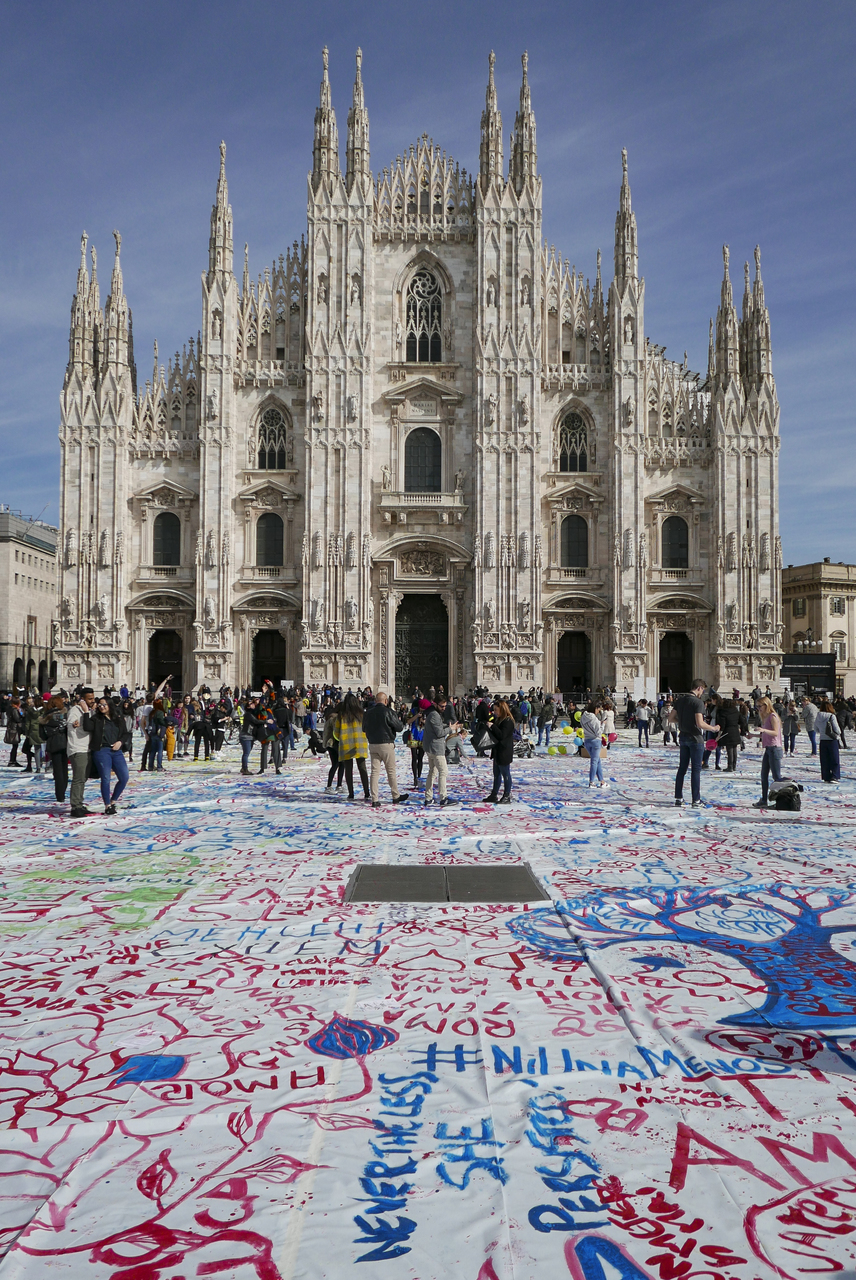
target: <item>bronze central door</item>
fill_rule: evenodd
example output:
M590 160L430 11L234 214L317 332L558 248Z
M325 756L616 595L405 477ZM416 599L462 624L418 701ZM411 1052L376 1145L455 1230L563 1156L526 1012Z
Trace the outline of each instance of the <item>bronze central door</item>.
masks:
M448 693L449 627L447 610L441 598L435 595L406 595L398 609L396 619L396 641L395 692L400 695L410 695L417 686L423 693L433 686L437 691L442 686Z

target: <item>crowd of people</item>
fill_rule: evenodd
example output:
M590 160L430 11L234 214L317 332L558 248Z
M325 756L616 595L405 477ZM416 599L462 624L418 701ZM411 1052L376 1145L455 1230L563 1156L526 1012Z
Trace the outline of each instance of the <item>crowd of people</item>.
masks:
M840 749L847 749L845 733L853 729L856 699L778 696L756 687L746 698L736 689L724 697L699 678L689 693L650 700L603 689L579 699L522 688L510 696L494 697L478 688L456 699L441 689L416 690L408 698L394 697L386 686L348 692L333 686L275 688L267 682L260 693L223 686L215 693L204 684L190 694L174 697L169 677L154 689L105 688L99 699L92 688L79 686L70 693L0 695L0 726L10 750L8 765L34 774L51 770L57 802L64 802L70 786L70 816L91 816L84 795L87 779L97 779L105 815L115 814L132 768L135 731L143 736L139 771L162 771L177 761L220 760L227 741L240 743L240 774L249 777L254 750L258 745L258 774L272 767L278 776L301 739L303 751L330 758L325 791L355 800L354 765L362 788L362 801L381 807L380 781L385 774L392 804L405 803L416 793L424 806L455 804L448 792L449 763L460 763L468 739L477 757L492 757L493 782L485 803L510 804L512 795L512 766L515 756L531 756L543 743L551 753L550 736L558 727L573 733L578 753L589 760L588 787L608 788L602 765L618 738L615 715L622 701L625 727L636 732L639 749L650 748L652 734L679 748L674 804L682 805L684 781L689 772L693 807L701 805L701 774L714 756L714 769L736 773L740 754L756 729L762 750L759 809L769 806L773 788L782 786L783 759L795 753L798 735L804 731L825 783L835 785L840 779ZM398 736L409 749L413 788L403 791L398 784L395 747Z

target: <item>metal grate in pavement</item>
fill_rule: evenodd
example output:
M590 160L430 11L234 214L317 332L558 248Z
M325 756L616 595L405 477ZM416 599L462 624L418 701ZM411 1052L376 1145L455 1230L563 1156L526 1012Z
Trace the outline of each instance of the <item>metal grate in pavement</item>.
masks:
M345 903L413 902L494 903L524 903L551 899L526 864L507 864L472 866L400 865L359 864L349 879L345 895Z

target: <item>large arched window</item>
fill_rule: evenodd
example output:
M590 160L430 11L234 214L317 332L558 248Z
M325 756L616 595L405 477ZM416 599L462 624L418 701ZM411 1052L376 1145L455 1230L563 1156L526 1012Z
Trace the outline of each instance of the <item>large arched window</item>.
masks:
M178 516L170 512L161 512L154 521L153 534L153 562L155 566L179 566L181 558L181 524Z
M560 425L559 436L559 471L564 472L586 472L588 468L589 449L586 424L580 414L572 411L565 415Z
M259 518L256 528L256 565L264 567L279 567L283 565L283 520L279 515L272 513L266 513Z
M576 515L569 515L563 520L561 528L561 566L568 568L588 568L588 528L587 523L583 517Z
M435 431L428 428L417 428L410 432L405 442L405 462L404 485L405 491L413 493L440 492L442 487L442 448L440 438Z
M662 568L667 569L685 569L689 567L689 538L687 522L681 516L670 516L664 521L662 529Z
M257 452L258 456L258 469L281 470L286 469L287 461L286 431L287 425L284 417L278 408L270 407L262 415L259 428Z
M406 358L407 362L434 363L442 362L442 290L437 278L427 268L421 268L413 277L407 289L406 302Z

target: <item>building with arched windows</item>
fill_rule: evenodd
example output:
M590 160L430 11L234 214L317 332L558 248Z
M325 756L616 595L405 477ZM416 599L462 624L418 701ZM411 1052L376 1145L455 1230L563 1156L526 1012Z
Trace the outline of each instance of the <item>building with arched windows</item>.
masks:
M342 168L325 53L308 188L306 236L253 280L245 247L242 273L236 276L224 144L211 222L199 339L137 382L130 311L124 294L118 233L109 293L102 308L94 249L88 268L85 236L71 319L69 362L62 397L61 567L56 655L62 682L173 679L174 684L258 684L263 677L366 685L517 688L534 684L567 691L605 683L645 690L686 688L693 674L744 687L776 679L782 652L778 486L779 411L771 366L770 331L757 249L753 280L747 263L741 314L734 304L727 249L706 374L693 372L646 336L636 225L624 155L611 282L585 276L544 242L535 130L526 59L507 166L491 56L477 170L469 174L424 135L374 177L359 54Z

